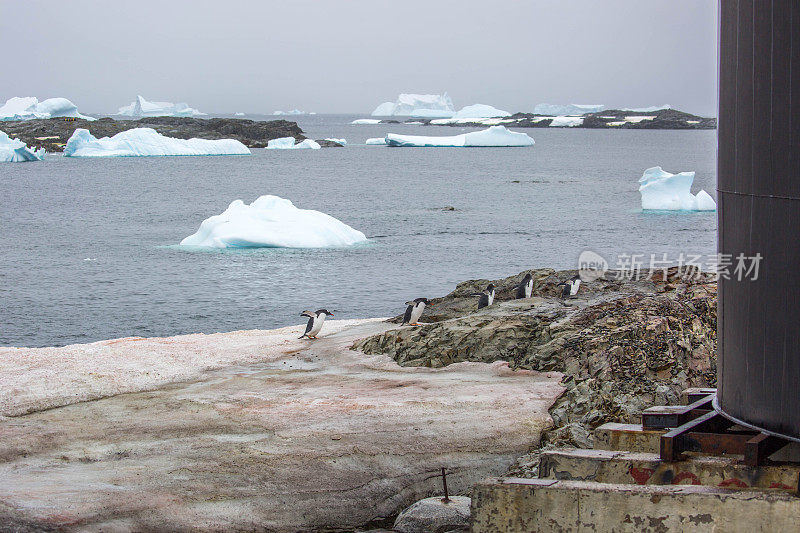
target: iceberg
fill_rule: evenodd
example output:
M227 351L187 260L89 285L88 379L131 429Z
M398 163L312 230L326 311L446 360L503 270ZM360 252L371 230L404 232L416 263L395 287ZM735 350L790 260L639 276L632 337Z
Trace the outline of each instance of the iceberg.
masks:
M361 125L372 124L380 124L382 120L378 119L357 119L353 121L352 120L351 124Z
M644 170L643 176L639 178L642 210L673 210L696 211L716 211L716 201L702 189L695 197L690 191L696 172L682 172L678 174L673 174L664 171L658 166Z
M236 116L245 116L245 113L243 112L237 112L233 115Z
M640 108L622 108L621 111L628 111L633 112L646 113L658 111L672 108L669 104L665 104L661 106L655 106Z
M579 126L583 124L583 117L557 116L553 117L552 121L549 126L554 127L574 127Z
M189 107L187 103L153 102L148 101L139 95L135 101L128 105L120 108L117 114L121 116L138 117L172 116L179 117L192 117L206 114Z
M409 116L427 118L450 118L455 114L455 110L452 101L445 92L443 95L419 94L400 94L396 102L385 102L379 105L371 114L373 116Z
M137 128L124 131L110 137L96 138L87 129L77 128L69 139L64 150L64 157L121 157L144 156L187 156L210 155L251 155L250 150L238 140L230 139L209 140L196 138L188 139L180 139L163 136L151 128Z
M492 126L484 130L453 136L423 136L401 135L389 133L386 137L386 144L395 147L498 147L529 146L534 144L534 140L525 133L513 132L502 126Z
M249 205L238 199L232 202L223 213L205 219L197 232L181 241L181 246L192 246L218 248L266 247L301 248L313 248L347 246L367 241L365 235L333 217L319 211L300 209L294 206L290 200L271 195L263 195Z
M284 137L282 138L273 139L268 141L267 149L320 149L321 147L317 142L311 139L306 139L299 143L295 143L295 137Z
M79 113L76 105L66 98L52 98L46 99L41 102L35 97L12 97L6 101L4 105L0 108L0 121L12 121L38 119L45 119L63 117L78 118L91 121L96 119Z
M33 150L27 147L27 144L17 139L12 139L4 132L0 130L0 162L19 162L43 160L45 153L44 149Z
M466 106L454 114L452 118L456 119L471 118L487 118L506 117L511 116L511 113L501 110L489 105L481 104L473 104L475 105Z
M273 115L303 115L310 114L305 112L298 109L294 109L289 111L285 111L277 110L273 112ZM313 114L315 113L310 113Z
M342 146L346 146L348 144L347 143L346 139L342 138L326 138L324 140L333 142Z
M534 110L534 114L559 116L560 115L582 115L588 113L593 113L602 111L606 107L601 104L556 104L540 103L535 106Z
M385 138L370 138L366 140L365 144L368 145L386 145L387 143Z

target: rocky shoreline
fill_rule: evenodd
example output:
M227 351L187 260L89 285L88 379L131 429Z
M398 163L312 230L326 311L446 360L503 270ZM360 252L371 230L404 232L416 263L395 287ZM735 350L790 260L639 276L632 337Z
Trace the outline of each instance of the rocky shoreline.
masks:
M426 309L421 327L399 326L398 318L330 322L317 342L297 339L302 326L266 331L246 331L155 339L131 338L57 348L0 348L0 521L19 531L53 529L256 529L270 531L354 531L366 527L389 527L397 513L412 502L439 493L441 483L434 473L447 466L451 494L469 495L473 484L489 475L537 476L540 449L557 446L591 447L592 429L607 421L634 421L643 407L676 402L682 388L714 386L716 363L716 283L710 275L683 276L675 269L653 272L649 279L627 280L612 272L584 283L576 296L562 301L558 284L576 272L536 269L532 299L514 300L513 293L525 272L495 281L496 303L478 311L476 293L490 280L468 280Z
M519 128L542 128L551 127L597 129L677 129L681 130L716 129L717 119L699 116L673 109L662 109L650 112L638 112L622 110L609 110L572 117L557 117L527 113L516 113L509 117L496 118L454 119L430 119L412 118L402 121L394 119L381 120L380 123L391 124L408 123L438 126L465 127L484 127L498 125ZM553 123L558 119L570 118Z
M111 136L130 129L142 127L153 128L162 135L182 139L197 138L213 140L227 138L239 140L249 148L265 148L269 140L284 137L294 137L298 143L306 139L302 129L294 122L285 120L255 121L247 119L219 118L206 119L183 117L152 117L135 120L120 120L107 117L93 121L58 118L0 122L0 129L13 138L18 138L29 146L43 147L49 152L62 152L67 141L77 127L87 129L97 138ZM341 147L338 143L319 139L318 143L323 147Z

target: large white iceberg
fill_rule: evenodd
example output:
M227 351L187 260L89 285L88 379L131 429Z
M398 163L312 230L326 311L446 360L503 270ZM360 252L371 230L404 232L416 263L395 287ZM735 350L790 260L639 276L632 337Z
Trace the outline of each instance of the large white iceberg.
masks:
M465 106L452 117L456 119L469 118L483 118L506 117L511 116L511 113L501 110L489 105L481 104L473 104L475 105Z
M88 130L80 128L75 130L65 146L64 157L120 157L143 156L188 156L211 155L251 155L250 150L238 140L232 139L211 140L194 138L190 139L182 139L167 137L150 128L137 128L121 132L111 137L96 138Z
M493 126L484 130L453 136L422 136L402 135L389 133L386 137L386 145L400 147L498 147L529 146L534 144L534 140L525 133L513 132L502 126Z
M17 139L12 139L4 132L0 130L0 162L15 162L34 161L43 160L46 151L43 149L34 150L27 147L27 144Z
M4 105L0 108L0 120L7 121L38 119L45 119L61 117L65 117L78 118L88 120L96 120L93 118L79 113L76 105L66 98L50 98L39 102L36 97L12 97L6 101Z
M205 219L196 233L182 240L180 245L220 248L263 247L312 248L347 246L367 241L365 235L333 217L319 211L300 209L294 206L290 200L271 195L263 195L249 205L239 200L234 200L223 213Z
M133 117L149 117L164 116L187 117L201 116L206 114L190 107L185 103L178 103L147 101L140 94L133 103L119 108L118 115Z
M672 174L665 171L658 165L644 171L643 176L639 178L642 210L674 210L697 211L716 211L716 203L709 194L702 190L695 196L690 191L696 172L682 172L678 174Z
M320 149L321 147L317 142L311 139L306 139L296 144L294 137L284 137L270 140L269 139L267 149Z
M582 115L588 113L593 113L601 111L606 107L601 104L556 104L540 103L535 106L534 111L535 114L546 115Z
M428 118L450 118L455 114L455 110L452 101L445 92L443 95L421 94L400 94L396 102L386 102L381 104L372 112L372 116L408 116Z

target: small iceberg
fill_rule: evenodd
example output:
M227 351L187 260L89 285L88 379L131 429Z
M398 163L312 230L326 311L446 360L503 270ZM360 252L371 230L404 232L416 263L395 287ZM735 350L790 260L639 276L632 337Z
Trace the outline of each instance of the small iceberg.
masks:
M492 126L487 129L454 136L446 136L438 137L403 135L389 133L386 137L386 145L396 147L499 147L530 146L534 144L534 140L525 133L513 132L502 126Z
M45 119L63 117L74 118L78 118L91 121L95 118L80 114L76 105L66 98L50 98L39 102L36 97L12 97L6 101L4 105L0 108L0 121L15 121L37 119Z
M473 118L489 118L506 117L511 116L511 113L503 110L498 109L492 106L483 104L473 104L475 105L466 106L457 112L452 118L456 119Z
M351 124L360 125L369 125L380 124L382 120L378 119L356 119L351 122Z
M190 139L180 139L163 136L152 128L137 128L121 132L111 137L96 138L87 129L77 128L69 139L64 150L64 157L123 157L146 156L199 156L222 155L251 155L250 150L238 140L232 139L211 140L194 138Z
M237 112L233 115L236 116L245 116L245 113L243 112Z
M690 191L696 172L682 172L678 174L673 174L664 171L658 166L644 170L643 176L639 179L642 209L649 210L716 211L716 203L710 195L702 190L694 196Z
M45 153L44 149L33 150L28 148L27 144L17 139L12 139L4 132L0 130L0 162L15 162L36 161L43 160Z
M347 246L368 241L365 235L333 217L319 211L300 209L294 206L290 200L271 195L263 195L249 205L239 200L234 200L223 213L205 219L197 232L181 241L181 246L192 246L218 248L266 247L301 248L315 248Z
M348 144L347 143L346 139L342 138L326 138L325 141L328 141L333 142L342 146L346 146Z
M273 112L273 115L299 115L316 114L314 113L308 113L304 111L302 111L298 109L294 109L289 111L285 111L277 110Z
M451 99L446 92L442 95L424 94L400 94L395 102L385 102L379 105L371 114L373 116L408 116L426 118L451 118L456 113Z
M599 112L605 109L605 106L601 104L558 104L540 103L535 106L534 110L534 114L555 116L572 115L580 115Z
M269 139L267 149L320 149L321 147L317 142L311 139L306 139L298 143L297 144L294 137L284 137L270 140Z
M206 114L190 107L186 103L154 102L148 101L139 95L135 101L128 105L120 108L117 114L121 116L136 117L155 117L160 116L191 117L205 115Z
M385 138L370 138L366 140L365 144L368 145L386 145L387 143Z

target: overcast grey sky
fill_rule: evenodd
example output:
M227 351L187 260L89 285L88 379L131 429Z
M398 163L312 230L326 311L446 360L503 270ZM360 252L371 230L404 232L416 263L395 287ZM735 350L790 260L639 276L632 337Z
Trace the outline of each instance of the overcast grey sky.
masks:
M6 51L6 67L0 78L0 102L11 96L68 97L84 112L114 112L140 94L149 100L183 101L203 111L263 113L294 108L323 113L368 113L381 102L395 99L399 92L436 93L448 91L457 107L481 102L511 111L530 111L536 103L601 103L613 107L640 107L668 103L677 108L706 115L716 115L716 76L717 2L713 0L535 0L510 2L461 0L244 1L196 0L176 1L0 0L0 48Z

